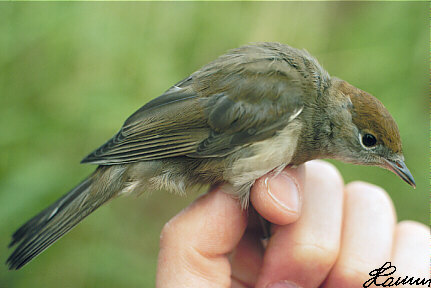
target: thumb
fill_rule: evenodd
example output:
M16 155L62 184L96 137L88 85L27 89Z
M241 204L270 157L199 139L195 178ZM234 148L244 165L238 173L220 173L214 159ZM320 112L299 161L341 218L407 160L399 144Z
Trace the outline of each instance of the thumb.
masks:
M286 225L296 221L300 215L302 203L303 181L305 173L305 169L303 165L301 165L296 168L286 168L276 175L272 172L267 174L256 181L251 190L250 199L254 207L261 216L272 223L280 225Z

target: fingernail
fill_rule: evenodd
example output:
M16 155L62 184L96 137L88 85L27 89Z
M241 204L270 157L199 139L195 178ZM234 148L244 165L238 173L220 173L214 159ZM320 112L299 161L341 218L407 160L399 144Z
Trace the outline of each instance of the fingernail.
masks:
M285 209L292 213L298 213L300 209L300 198L298 185L294 179L290 175L283 171L281 173L271 178L267 178L265 181L267 188L268 193L275 202Z
M285 281L276 282L278 283L273 283L267 286L267 288L299 288L301 287L291 281L283 280Z

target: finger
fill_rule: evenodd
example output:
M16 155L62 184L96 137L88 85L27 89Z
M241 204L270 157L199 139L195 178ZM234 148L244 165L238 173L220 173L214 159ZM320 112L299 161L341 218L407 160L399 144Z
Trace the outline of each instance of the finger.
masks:
M277 226L273 235L270 239L264 257L262 271L257 283L256 287L297 287L285 285L294 283L301 287L318 287L330 270L337 257L341 230L343 199L343 182L339 173L331 164L321 161L310 161L306 166L303 206L301 217L294 223L284 226Z
M238 243L245 230L247 221L245 212L241 208L239 202L235 199L221 191L222 188L217 188L200 198L166 224L161 235L156 282L156 287L228 287L231 282L231 276L230 265L226 254L231 251Z
M284 225L291 223L297 220L300 214L302 203L302 192L304 173L303 165L301 165L296 168L287 168L276 175L270 173L257 180L251 189L250 199L254 207L259 213L259 214L270 222L275 224Z
M261 243L261 234L255 230L247 229L244 235L238 245L235 249L231 256L232 276L232 287L255 287L257 277L262 265L263 256L264 250Z
M407 275L408 277L407 281L410 277L424 279L426 281L430 278L429 269L430 262L429 255L429 238L430 234L429 227L426 226L417 222L409 221L402 221L396 227L394 245L392 252L392 265L396 267L396 271L395 275L391 275L395 280L399 277L404 280ZM400 287L411 287L411 284L403 286L397 286ZM427 283L429 287L431 281ZM424 287L426 286L424 282Z
M362 284L370 278L369 272L379 267L390 259L391 255L396 218L392 202L386 192L380 188L370 184L359 182L354 182L346 185L346 192L345 211L342 231L341 246L340 254L334 267L328 277L325 287L362 287Z

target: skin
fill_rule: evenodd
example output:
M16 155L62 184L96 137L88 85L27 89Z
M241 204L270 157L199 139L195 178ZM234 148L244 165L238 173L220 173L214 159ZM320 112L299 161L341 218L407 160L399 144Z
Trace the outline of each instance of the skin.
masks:
M390 196L381 188L364 182L355 182L345 185L338 171L330 164L317 160L301 165L296 169L286 168L278 176L266 175L258 180L251 190L251 203L263 217L274 223L271 237L266 244L266 250L262 246L259 224L254 212L243 211L237 201L227 194L229 186L214 187L167 223L162 231L156 283L158 287L271 287L360 287L370 277L368 273L390 260L397 268L397 275L429 278L429 229L424 225L410 220L397 223L396 214Z

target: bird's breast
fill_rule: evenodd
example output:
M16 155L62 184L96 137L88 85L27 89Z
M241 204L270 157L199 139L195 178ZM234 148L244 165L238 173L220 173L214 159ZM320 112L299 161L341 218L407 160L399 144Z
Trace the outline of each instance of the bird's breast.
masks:
M302 126L299 120L295 119L288 124L285 128L276 133L276 135L268 139L254 143L249 148L251 151L251 156L240 158L233 163L230 169L225 172L224 178L234 185L237 186L241 186L251 182L271 171L277 168L283 168L291 162L296 149Z

